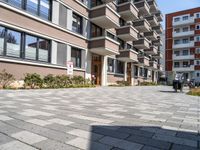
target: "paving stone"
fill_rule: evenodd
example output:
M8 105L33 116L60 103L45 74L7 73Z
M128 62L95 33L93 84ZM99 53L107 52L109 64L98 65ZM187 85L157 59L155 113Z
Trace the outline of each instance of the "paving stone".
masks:
M44 126L51 124L53 123L51 122L50 122L38 119L32 119L30 120L26 120L26 122L32 123L37 125Z
M6 121L14 119L5 115L0 115L0 120L2 121Z
M2 145L0 145L0 150L38 150L35 148L30 146L18 141L11 141L13 142L9 142Z
M15 139L10 138L10 137L5 135L1 133L0 134L0 145L13 141Z
M27 131L22 131L11 135L11 137L12 137L19 140L29 144L33 144L39 142L40 142L47 139L47 138L41 136Z
M48 122L55 123L62 125L67 125L65 126L72 124L74 122L69 121L56 118L48 120Z

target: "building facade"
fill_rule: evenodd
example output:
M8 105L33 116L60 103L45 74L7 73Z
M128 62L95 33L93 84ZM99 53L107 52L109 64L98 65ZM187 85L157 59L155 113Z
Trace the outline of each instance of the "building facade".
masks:
M73 74L82 76L90 79L94 76L96 85L103 85L114 84L118 81L127 81L134 85L139 82L148 81L152 81L157 82L158 74L161 67L159 59L163 56L159 51L159 46L163 44L159 36L162 32L162 27L159 22L162 21L162 15L158 8L155 0L77 0L0 0L0 70L6 69L6 71L15 75L16 79L22 79L26 73L37 73L43 75L52 74L56 75L63 74L67 74L67 62L73 62L74 69Z
M192 9L176 12L169 14L166 15L166 57L166 72L168 77L168 81L171 83L174 77L175 72L176 73L184 73L185 79L185 80L190 79L194 79L199 82L200 80L200 27L200 7Z

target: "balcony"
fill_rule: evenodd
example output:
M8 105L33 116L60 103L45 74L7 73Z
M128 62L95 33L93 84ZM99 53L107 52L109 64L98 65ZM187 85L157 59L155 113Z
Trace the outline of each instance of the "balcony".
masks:
M114 40L110 38L106 37L95 37L97 38L92 38L89 42L89 50L94 53L101 55L115 55L119 54L119 46L120 44Z
M158 68L158 63L155 61L150 61L149 64L149 68L154 69L152 70L157 70Z
M154 0L147 0L148 3L150 7L150 11L151 13L154 12L158 11L158 7L156 1Z
M144 18L149 22L151 26L158 26L159 24L159 23L156 16L154 15L150 15L152 16L148 16Z
M163 21L163 16L160 10L157 11L151 14L154 14L157 18L158 21L161 22Z
M194 71L194 65L190 65L186 66L181 66L173 67L173 71L180 72L187 72Z
M90 10L90 18L91 22L92 22L101 27L105 29L116 28L120 26L119 23L119 17L120 17L115 10L114 10L108 5L100 5L95 7Z
M158 48L155 46L150 46L150 48L148 49L144 49L145 54L150 55L154 55L158 54Z
M138 20L133 22L133 26L140 32L147 32L151 30L151 26L150 25L146 19L142 19L144 20Z
M117 59L122 61L131 62L138 62L138 52L135 51L131 49L126 49L124 50L120 50L120 55L117 55Z
M183 43L177 44L173 44L173 49L186 48L190 47L194 47L194 41L190 41L189 43Z
M160 64L156 65L158 66L158 70L161 71L163 71L163 66Z
M162 46L163 44L162 40L159 38L156 40L152 41L152 44L156 46Z
M140 66L147 66L147 68L150 64L149 63L149 58L145 56L138 56L138 61L140 62L138 62Z
M163 29L161 24L158 25L153 27L152 26L152 30L155 30L158 34L162 34L163 33Z
M178 56L175 54L173 54L173 60L189 60L194 59L194 55L178 55Z
M144 37L145 37L149 40L157 40L158 38L158 34L154 31L148 31L150 32L146 32L144 33Z
M131 25L126 25L128 26L123 26L119 28L117 28L117 34L119 38L125 41L133 41L138 40L138 31Z
M138 0L134 2L134 5L138 8L139 12L139 15L143 16L146 15L150 15L150 7L148 3L147 4L146 0L142 0L138 1Z
M157 54L151 56L154 58L157 59L162 59L163 57L163 56L162 52L158 52Z
M135 41L133 41L133 46L137 48L138 49L149 49L150 47L150 41L148 39L144 38L140 38L139 40Z
M173 20L173 26L178 26L185 25L194 24L194 17L190 17L186 20L181 19L178 21Z
M121 18L122 18L126 21L133 21L137 19L138 19L138 15L139 11L132 2L133 1L129 1L127 2L126 2L118 4L118 13L120 14Z
M105 3L109 3L114 1L116 0L102 0L104 4Z
M173 33L173 37L180 37L189 36L193 36L194 34L194 29L193 31L179 32L180 33L174 32Z

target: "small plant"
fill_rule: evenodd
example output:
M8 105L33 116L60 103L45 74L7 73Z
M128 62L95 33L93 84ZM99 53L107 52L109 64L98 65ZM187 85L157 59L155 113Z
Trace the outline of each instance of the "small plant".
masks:
M4 88L8 88L9 86L15 79L13 75L9 73L7 73L5 69L0 73L0 87Z
M158 84L154 82L142 82L141 81L140 86L157 86Z
M43 78L44 87L45 86L47 88L54 88L55 86L55 77L51 74L48 75Z
M81 76L74 76L72 79L72 83L77 85L81 85L85 84L85 79Z
M43 84L43 80L40 76L39 74L35 73L31 74L29 73L25 75L24 84L25 82L25 87L27 87L27 86L31 88L32 89L38 88L42 88Z
M130 86L130 83L127 81L117 81L117 84L120 86Z
M200 96L200 88L194 88L190 90L187 94L189 95L196 96Z

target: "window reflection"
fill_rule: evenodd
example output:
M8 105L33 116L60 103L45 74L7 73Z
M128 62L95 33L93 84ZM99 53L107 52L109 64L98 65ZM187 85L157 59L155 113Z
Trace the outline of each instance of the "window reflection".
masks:
M50 15L49 16L50 5L50 1L48 0L41 0L40 3L40 16L45 19L48 20Z
M37 15L38 13L38 0L27 0L26 9L27 11L33 14Z
M48 61L48 57L49 43L47 40L43 39L39 39L39 55L38 53L39 57L38 55L38 60L47 62Z
M0 27L0 55L3 55L4 47L4 42L5 32L5 28L4 27Z
M8 3L12 4L13 6L21 8L22 6L22 0L8 0Z
M26 42L25 49L25 58L27 59L36 60L36 56L37 44L37 38L29 35L26 35L26 39L25 44Z
M7 30L7 47L6 54L7 56L16 57L20 57L20 53L21 41L21 33L11 30Z

